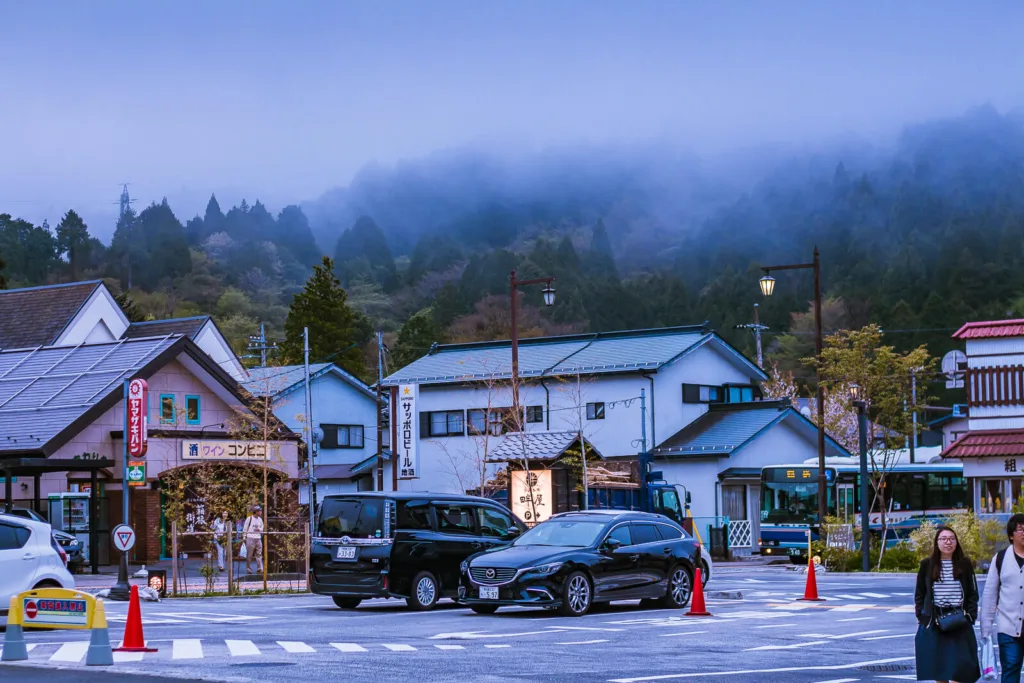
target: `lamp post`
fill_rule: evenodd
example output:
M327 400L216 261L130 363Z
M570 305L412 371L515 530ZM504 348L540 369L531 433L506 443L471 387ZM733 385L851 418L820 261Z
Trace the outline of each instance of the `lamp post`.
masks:
M862 537L861 542L862 572L870 572L869 539L869 490L867 450L867 435L868 431L867 418L867 403L863 388L856 384L850 384L850 392L852 401L858 412L860 472L860 498Z
M806 269L813 269L814 279L815 346L815 356L818 363L816 370L817 376L817 391L816 395L818 424L818 476L819 506L818 524L823 524L827 511L827 494L825 470L824 392L821 375L820 364L823 344L822 327L820 277L820 253L815 245L812 263L792 264L761 267L765 275L758 281L764 297L770 297L774 291L775 279L770 275L771 271Z
M517 288L534 284L546 284L542 292L545 306L552 307L555 297L555 291L551 284L554 278L546 277L523 280L516 280L516 270L512 269L510 276L511 350L513 403L512 408L514 417L519 420L519 375L518 352L517 305Z

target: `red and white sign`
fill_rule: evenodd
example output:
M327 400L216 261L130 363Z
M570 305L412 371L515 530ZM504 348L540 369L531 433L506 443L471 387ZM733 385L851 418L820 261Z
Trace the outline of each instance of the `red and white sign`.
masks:
M24 608L25 616L29 619L35 619L38 613L37 606L34 601L27 601Z
M142 379L134 379L129 384L128 395L127 418L128 452L130 457L137 458L144 456L148 446L148 420L147 416L148 392L148 386L146 381Z
M116 549L122 552L126 552L134 546L136 538L134 530L129 525L120 524L113 529L112 534L113 543Z

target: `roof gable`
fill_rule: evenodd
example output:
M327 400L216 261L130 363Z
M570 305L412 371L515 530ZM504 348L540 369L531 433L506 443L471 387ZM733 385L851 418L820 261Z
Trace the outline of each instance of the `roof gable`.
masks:
M0 291L0 349L20 349L50 345L56 342L66 328L98 288L103 286L100 280Z
M122 337L132 339L159 336L164 336L170 334L182 335L194 340L206 322L210 320L210 316L196 316L192 317L136 322L130 324Z
M953 334L953 338L961 340L1024 336L1024 319L1010 319L1006 320L969 322L965 324Z
M305 370L303 365L254 368L248 370L249 378L243 385L249 392L256 396L269 395L276 399L300 388L304 383ZM335 377L371 399L377 399L374 391L358 378L332 363L320 363L309 365L311 383L325 376Z

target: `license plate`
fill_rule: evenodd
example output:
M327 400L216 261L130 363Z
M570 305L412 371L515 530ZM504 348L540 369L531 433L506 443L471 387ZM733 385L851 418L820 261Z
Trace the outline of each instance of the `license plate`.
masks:
M801 555L801 550L796 548L792 548L788 549L788 555L793 556L797 556Z
M489 600L495 600L499 599L499 587L480 587L480 599Z
M336 558L339 560L353 560L356 558L356 554L357 548L353 547L338 547L337 549Z

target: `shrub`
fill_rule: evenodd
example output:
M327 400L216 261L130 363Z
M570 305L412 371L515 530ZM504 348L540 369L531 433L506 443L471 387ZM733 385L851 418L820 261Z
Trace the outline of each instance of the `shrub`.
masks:
M935 521L928 519L922 520L920 527L911 533L910 540L914 553L919 560L931 556L937 527L943 523L955 531L965 555L973 561L976 567L990 559L1006 543L1003 525L997 519L989 517L980 518L972 511L962 511L954 514L944 520Z
M917 555L914 547L911 542L904 540L887 549L881 560L881 569L892 571L914 571L918 569L920 560Z

